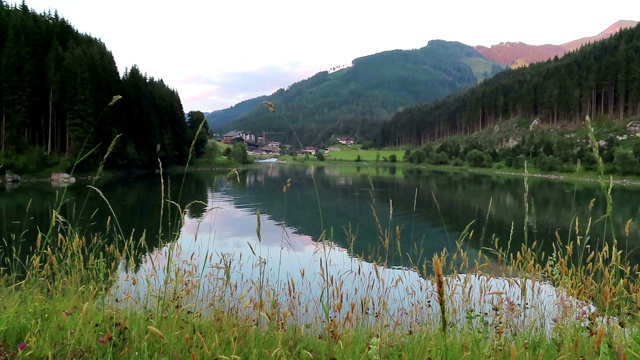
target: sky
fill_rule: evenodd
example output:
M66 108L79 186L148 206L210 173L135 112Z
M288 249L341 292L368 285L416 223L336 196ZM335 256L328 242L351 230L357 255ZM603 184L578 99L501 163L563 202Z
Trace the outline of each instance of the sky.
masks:
M501 42L520 41L533 45L560 44L584 37L596 35L619 20L640 20L640 0L609 0L605 2L566 0L509 1L497 0L410 0L377 1L345 0L179 0L25 0L26 4L37 13L55 10L80 32L88 34L102 41L113 55L120 73L135 65L150 78L161 79L179 93L185 111L199 110L205 112L228 108L244 100L270 94L322 71L349 64L356 58L388 50L421 48L434 39L458 41L471 46L480 45L490 46Z

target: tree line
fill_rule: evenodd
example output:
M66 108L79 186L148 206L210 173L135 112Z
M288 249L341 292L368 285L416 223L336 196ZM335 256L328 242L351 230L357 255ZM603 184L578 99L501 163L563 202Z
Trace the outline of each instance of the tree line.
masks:
M377 140L379 146L416 146L457 135L468 135L494 126L502 120L517 118L537 118L542 124L557 124L562 122L577 123L583 121L586 116L619 119L640 115L640 64L637 60L640 56L640 27L620 31L608 39L587 45L562 57L522 68L503 71L471 88L451 95L441 100L410 108L400 112L382 125Z
M34 173L53 166L68 171L79 155L90 154L79 164L80 170L95 169L102 160L113 140L118 139L104 165L115 168L152 168L158 166L158 158L165 165L186 163L192 141L204 115L194 112L185 117L179 94L160 79L149 77L134 65L120 76L112 54L100 40L79 32L56 12L34 13L23 1L21 5L8 5L0 0L0 104L2 115L0 126L0 171ZM200 140L196 146L204 146Z

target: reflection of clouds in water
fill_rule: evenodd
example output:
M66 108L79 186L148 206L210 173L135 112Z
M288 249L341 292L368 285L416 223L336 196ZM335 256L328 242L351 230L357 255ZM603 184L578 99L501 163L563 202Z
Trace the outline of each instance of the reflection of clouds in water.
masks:
M329 304L332 321L347 329L363 325L382 324L396 330L439 326L440 308L434 283L414 271L384 268L352 257L343 249L313 242L309 236L300 235L261 214L261 242L256 235L257 217L250 210L234 208L232 200L221 195L209 203L210 210L201 221L187 220L179 239L174 243L147 255L137 273L127 273L122 268L118 281L110 292L111 301L117 298L121 305L147 304L156 298L196 308L200 311L219 310L254 319L259 308L268 318L286 322L322 325L324 319L323 303ZM506 333L540 331L550 334L557 323L585 323L595 310L592 305L576 300L547 283L511 278L496 278L480 275L458 275L445 278L445 306L451 326L487 328ZM260 305L259 298L270 306Z
M219 248L217 243L223 243L222 247L226 244L258 240L257 232L258 226L257 216L255 212L247 208L239 208L234 205L232 198L218 193L216 198L209 201L209 210L201 220L188 220L182 228L182 237L177 241L183 245L200 247L215 243L215 249ZM260 229L261 242L262 246L287 247L296 250L302 247L315 244L309 236L296 234L294 229L288 228L274 221L267 214L260 214L260 220L261 224ZM192 236L197 241L192 241ZM201 245L200 241L206 243ZM186 236L190 238L185 240Z

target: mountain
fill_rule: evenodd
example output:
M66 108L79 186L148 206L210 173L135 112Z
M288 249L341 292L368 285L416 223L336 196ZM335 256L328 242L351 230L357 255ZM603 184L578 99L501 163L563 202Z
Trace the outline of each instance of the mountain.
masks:
M590 43L608 38L619 31L623 29L634 27L639 23L637 21L629 20L619 20L608 28L595 36L587 37L576 40L566 43L562 45L567 51L572 51L578 49L585 44Z
M474 48L488 59L504 66L517 67L548 60L556 57L560 57L571 51L575 50L586 44L608 38L622 29L633 27L637 25L637 21L625 20L620 20L609 27L597 35L583 38L559 45L553 45L549 44L536 46L520 42L504 42L490 47L480 46Z
M640 26L622 30L603 40L586 45L559 58L516 69L506 70L476 86L452 95L442 100L407 109L382 125L378 144L391 146L420 145L458 135L474 134L485 129L498 129L503 120L516 119L534 120L543 126L554 126L580 124L588 114L591 118L620 119L636 119L640 113L640 61Z
M475 46L476 50L488 59L504 66L508 66L513 68L527 65L533 63L549 60L557 56L560 57L566 53L567 49L560 45L541 45L537 46L519 42L504 42L490 47L480 46Z
M243 101L227 109L212 111L214 112L205 113L205 117L210 129L218 129L227 124L235 120L244 114L257 106L267 99L267 95Z
M411 50L392 50L355 59L351 66L334 71L324 71L265 97L256 98L227 109L217 111L207 117L210 121L210 128L222 133L234 129L242 129L256 133L269 132L281 133L275 140L298 145L307 144L321 145L333 135L345 135L354 136L360 140L375 140L379 123L391 118L402 110L443 98L449 95L474 86L504 69L506 65L525 65L562 57L577 46L612 36L620 30L635 25L636 21L619 21L595 37L588 37L560 45L549 45L533 46L522 43L503 43L489 47L471 47L461 43L438 40L431 41L424 48ZM271 113L261 104L266 99L276 105L276 114Z
M313 144L320 145L334 134L354 135L359 139L372 137L377 126L371 125L390 118L397 112L405 108L439 99L455 92L472 86L504 69L485 58L472 47L461 43L433 40L423 48L411 50L393 50L354 59L351 66L334 72L322 71L307 79L293 84L288 89L280 89L267 98L277 109L275 114L261 105L241 115L238 119L221 126L216 123L210 128L223 132L234 129L241 129L258 133L266 132L284 132L277 140L293 144ZM261 102L262 98L251 100L238 109L232 108L216 112L213 118L230 119L240 112L250 108L253 104Z

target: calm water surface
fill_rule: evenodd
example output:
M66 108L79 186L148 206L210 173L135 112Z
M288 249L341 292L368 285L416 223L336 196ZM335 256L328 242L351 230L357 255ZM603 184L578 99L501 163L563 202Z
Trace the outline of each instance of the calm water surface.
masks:
M262 222L271 221L279 225L275 234L266 233L267 227L261 229L261 242L281 242L281 236L303 238L310 243L322 239L328 240L347 250L351 256L385 261L391 266L409 266L447 248L453 248L463 232L464 246L472 254L495 242L517 250L525 240L530 244L536 241L541 249L549 251L558 234L562 240L575 239L576 221L580 232L584 232L590 219L597 224L592 225L589 241L595 245L612 238L604 235L604 221L595 222L605 212L604 198L598 184L562 182L529 177L527 201L523 178L482 175L467 173L426 172L391 167L319 166L310 167L281 164L266 164L228 177L226 173L201 171L165 177L162 182L158 174L120 180L105 180L95 184L102 194L80 182L65 188L54 188L48 183L25 183L16 188L0 190L0 236L4 253L13 255L9 249L19 249L19 256L25 256L33 245L38 231L46 232L53 211L63 198L60 214L69 224L60 223L56 226L63 232L70 224L87 236L106 232L108 222L110 232L137 239L145 232L147 251L190 230L203 217L224 209L236 215L206 224L208 234L220 242L249 234L257 238L258 212ZM615 230L630 259L640 260L640 253L634 251L640 244L640 233L636 225L640 219L640 188L619 186L613 188ZM184 210L186 221L183 227L175 215ZM629 237L625 236L624 229L628 220L632 220ZM525 227L525 208L529 209Z

